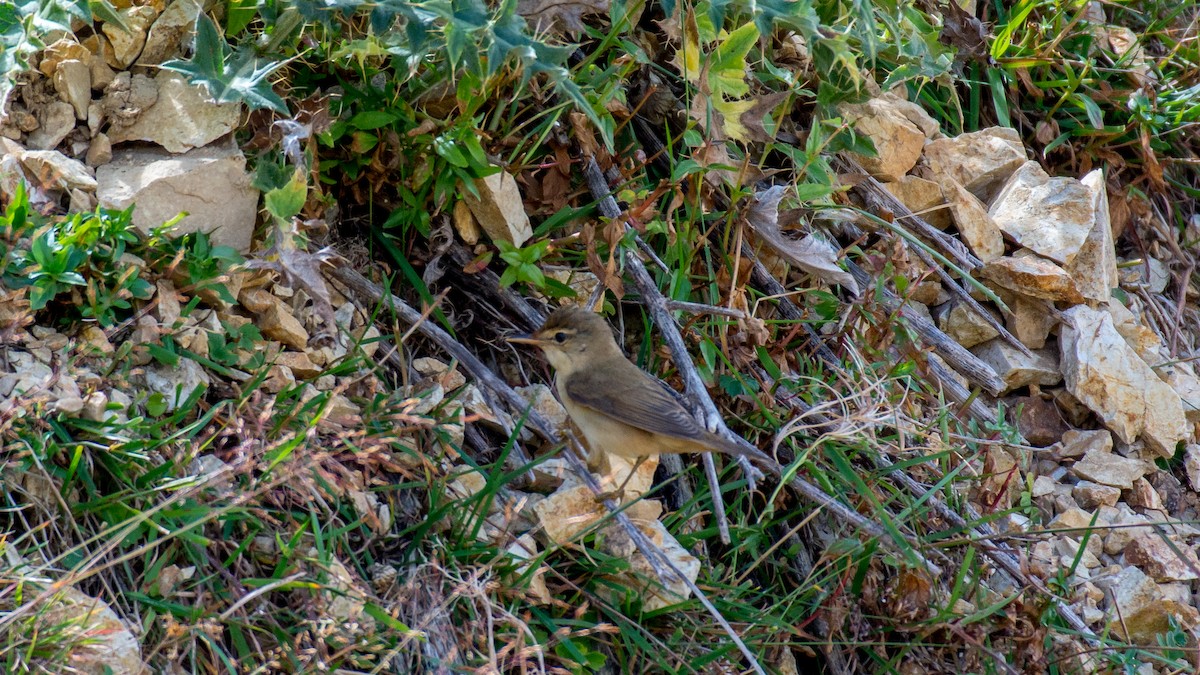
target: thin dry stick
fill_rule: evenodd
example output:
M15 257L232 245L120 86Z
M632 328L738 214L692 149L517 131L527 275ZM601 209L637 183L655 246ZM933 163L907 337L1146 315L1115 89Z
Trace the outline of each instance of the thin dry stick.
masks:
M746 458L751 458L765 470L781 478L788 475L787 484L806 498L820 506L830 510L834 516L889 545L904 556L909 556L935 576L941 574L941 568L918 552L915 542L907 541L908 549L901 547L883 527L859 514L812 484L789 471L774 459L730 430L706 390L690 358L677 327L666 306L666 301L642 264L635 256L627 256L627 265L650 312L672 352L677 366L684 378L689 393L702 409L709 428L738 444L746 451ZM584 172L590 188L599 200L602 213L611 213L617 207L603 182L603 176L593 157L584 161Z
M746 658L754 672L765 675L765 671L738 634L697 585L683 574L657 545L638 529L612 499L602 502L663 582L675 578L681 579ZM529 406L520 396L464 346L439 327L429 322L421 322L419 331L463 365L480 386L490 390L500 398L516 413L525 412ZM384 291L348 266L333 267L329 274L355 293L373 303L382 303L403 322L415 325L422 315L399 298ZM527 425L541 436L555 443L567 442L571 449L564 454L572 468L598 496L603 494L603 488L587 468L581 457L585 454L578 440L570 433L565 439L559 437L548 423L534 409L527 412Z
M708 314L724 316L737 319L742 319L746 318L746 314L742 311L737 309L726 307L721 307L700 303L686 301L668 300L667 303L668 308L674 311L682 311L694 314Z

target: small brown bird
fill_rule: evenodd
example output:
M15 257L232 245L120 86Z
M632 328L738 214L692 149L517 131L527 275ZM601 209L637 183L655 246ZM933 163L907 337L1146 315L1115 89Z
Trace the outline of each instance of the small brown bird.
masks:
M580 308L568 307L555 311L534 334L508 338L508 342L534 345L542 349L556 374L556 389L566 410L585 437L593 457L601 451L641 461L654 454L715 451L736 455L749 454L741 446L709 431L692 416L666 384L637 367L622 354L606 322L594 313Z

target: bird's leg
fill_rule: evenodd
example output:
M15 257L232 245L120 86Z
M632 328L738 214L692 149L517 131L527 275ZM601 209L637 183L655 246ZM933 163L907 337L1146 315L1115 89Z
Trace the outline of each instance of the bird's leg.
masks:
M624 491L630 481L642 463L647 460L648 455L643 455L638 457L636 461L619 487L614 490L606 491L597 495L597 501L603 502L609 499L614 499L619 503L623 502L624 496Z

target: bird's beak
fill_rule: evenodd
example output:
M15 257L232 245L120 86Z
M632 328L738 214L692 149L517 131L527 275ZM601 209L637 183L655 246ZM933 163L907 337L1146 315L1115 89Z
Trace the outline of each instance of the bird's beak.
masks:
M519 334L505 338L507 342L517 344L540 345L543 341L537 338L532 334Z

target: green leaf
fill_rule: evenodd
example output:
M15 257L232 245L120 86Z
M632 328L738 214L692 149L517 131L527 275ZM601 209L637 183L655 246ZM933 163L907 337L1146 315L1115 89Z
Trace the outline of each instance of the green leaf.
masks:
M1073 97L1084 109L1090 123L1094 129L1102 130L1104 127L1103 112L1099 106L1093 99L1086 95L1081 93L1074 93Z
M264 198L264 203L267 211L281 223L288 223L303 207L307 198L307 185L300 172L296 172L291 181L284 186L267 192Z
M130 30L123 17L107 0L90 0L89 6L88 16L79 16L79 18L90 23L94 19L98 19L106 24L114 24L120 27L123 31L129 32Z
M56 286L51 280L46 283L34 285L31 290L29 302L31 310L36 311L43 309L57 294Z
M996 112L997 120L1002 126L1011 127L1010 115L1005 84L1004 72L996 68L988 68L987 73L988 81L990 89L992 95L993 105Z
M261 60L256 55L253 44L241 45L231 53L229 46L219 33L216 24L202 12L197 18L193 57L190 61L174 60L164 63L159 67L184 74L193 83L203 85L218 103L242 102L254 109L267 108L283 114L288 112L286 103L272 89L267 77L273 72L284 65L286 61L272 62Z
M711 90L714 94L735 97L744 96L750 89L745 80L746 56L757 41L759 33L755 24L751 22L743 25L728 35L712 54L709 65L709 81Z
M59 274L56 280L60 283L81 286L85 286L88 285L86 281L79 273L72 271Z
M811 0L757 0L757 2L746 2L754 16L754 21L761 35L770 35L775 24L786 26L797 30L810 41L819 35L821 22Z
M399 119L399 115L386 111L364 111L355 115L350 119L349 124L353 127L362 130L372 130L387 126Z
M159 417L163 415L167 412L167 401L164 395L157 391L149 396L145 404L147 413L152 417Z
M435 137L433 144L434 148L438 155L447 160L451 165L462 168L467 168L470 164L468 157L454 140L446 135Z
M519 266L518 277L522 280L539 289L545 285L545 278L543 273L537 265L533 264L523 264Z
M997 33L991 47L990 54L993 59L1001 59L1011 46L1013 34L1022 27L1029 15L1038 4L1037 0L1020 0L1008 15L1007 20L1000 24L1000 29Z
M227 35L239 35L258 13L257 0L227 0L225 30Z

